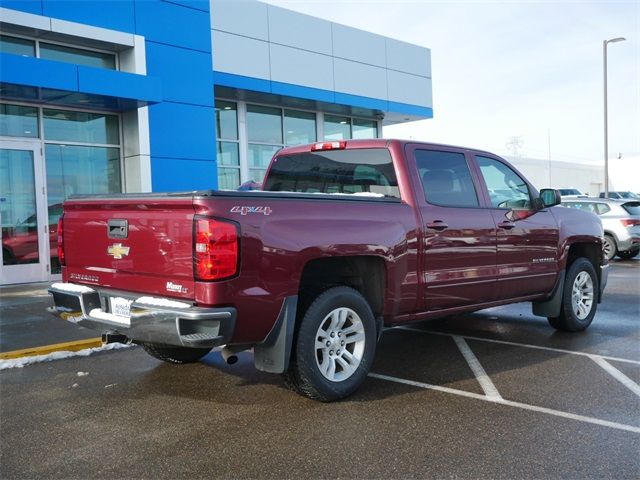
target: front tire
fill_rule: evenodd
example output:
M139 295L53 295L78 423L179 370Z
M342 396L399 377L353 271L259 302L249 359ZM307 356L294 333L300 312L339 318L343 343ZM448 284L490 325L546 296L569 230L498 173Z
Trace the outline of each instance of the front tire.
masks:
M559 317L549 317L548 320L551 326L559 330L574 332L582 331L589 327L595 315L597 308L599 288L597 275L594 267L588 259L582 257L575 260L569 268L565 279L561 311Z
M319 295L308 308L300 322L295 341L295 350L288 371L285 375L287 385L297 392L312 399L327 402L345 398L356 390L366 378L374 358L377 340L375 319L372 310L363 296L353 288L341 286L332 288Z
M140 343L145 352L154 357L165 362L175 364L180 364L193 363L197 362L202 358L209 353L211 349L205 348L189 348L163 344L147 343Z

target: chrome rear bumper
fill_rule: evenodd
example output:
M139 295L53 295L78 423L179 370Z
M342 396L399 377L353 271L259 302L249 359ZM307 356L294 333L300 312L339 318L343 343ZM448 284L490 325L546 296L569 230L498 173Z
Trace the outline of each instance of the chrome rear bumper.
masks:
M63 319L91 329L119 333L134 341L164 344L188 347L211 348L228 343L234 331L236 316L236 309L231 307L219 308L209 308L197 307L174 299L145 296L136 297L133 293L129 316L120 316L105 310L107 295L87 286L69 283L55 283L49 289L54 301L53 313Z

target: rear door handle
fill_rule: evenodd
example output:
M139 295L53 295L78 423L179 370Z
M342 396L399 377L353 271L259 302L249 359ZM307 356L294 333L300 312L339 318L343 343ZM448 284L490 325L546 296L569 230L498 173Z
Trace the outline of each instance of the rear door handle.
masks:
M432 229L439 231L442 231L448 229L448 225L441 220L436 220L432 222L427 224L427 228Z
M515 226L516 225L512 222L508 221L503 221L498 224L498 227L506 230L510 230L514 228Z

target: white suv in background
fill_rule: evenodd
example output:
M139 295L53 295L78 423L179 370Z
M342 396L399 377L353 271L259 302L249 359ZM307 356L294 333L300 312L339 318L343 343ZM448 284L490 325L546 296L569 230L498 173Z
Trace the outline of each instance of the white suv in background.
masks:
M597 198L570 198L562 201L561 206L570 208L574 208L591 212L599 216L602 222L605 235L603 247L607 259L611 260L615 255L626 260L633 258L640 252L640 199L634 200L620 200Z

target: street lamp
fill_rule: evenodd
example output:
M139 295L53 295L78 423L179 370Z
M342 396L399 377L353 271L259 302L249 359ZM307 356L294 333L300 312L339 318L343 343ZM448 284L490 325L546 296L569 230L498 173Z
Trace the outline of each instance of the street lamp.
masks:
M623 37L619 37L603 41L603 62L604 84L604 166L605 198L608 198L609 190L608 167L608 116L607 93L607 45L610 43L620 42L627 39Z

